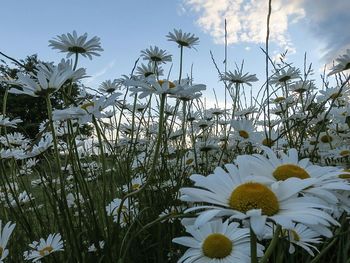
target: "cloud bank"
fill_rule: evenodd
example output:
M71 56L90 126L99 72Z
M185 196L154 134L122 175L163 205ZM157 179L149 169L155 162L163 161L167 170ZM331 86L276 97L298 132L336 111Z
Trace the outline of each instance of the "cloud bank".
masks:
M272 3L272 12L270 24L270 40L282 48L290 51L294 51L293 40L289 32L290 24L299 23L303 26L303 30L308 30L311 35L322 42L324 49L323 57L327 60L332 59L336 55L346 48L350 46L350 32L347 27L350 23L350 0L273 0ZM196 23L207 33L213 37L215 43L221 44L224 43L224 20L226 17L227 22L228 40L228 44L241 43L264 43L266 36L266 18L268 11L268 0L183 0L183 4L188 7L190 11L197 13Z
M323 58L328 62L344 52L346 48L350 48L350 32L349 28L350 22L350 16L349 12L350 8L350 0L319 0L315 1L311 0L304 0L303 5L307 15L307 27L316 38L322 42L323 46Z

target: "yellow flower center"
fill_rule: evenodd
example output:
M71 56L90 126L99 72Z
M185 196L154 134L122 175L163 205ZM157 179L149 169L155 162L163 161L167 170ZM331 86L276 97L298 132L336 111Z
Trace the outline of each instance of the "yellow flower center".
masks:
M131 187L133 191L138 190L140 189L141 185L137 183L134 184L133 183Z
M181 46L185 46L185 47L189 46L189 43L185 41L181 40L177 40L176 43L177 43Z
M169 84L169 88L175 88L176 86L173 82L169 81L167 81ZM162 86L164 84L165 80L159 80L158 83Z
M344 150L340 152L340 155L344 157L347 156L349 156L350 155L350 151L348 150Z
M191 158L187 160L186 161L186 165L188 165L192 164L194 160Z
M87 110L88 107L93 107L95 105L94 102L89 102L87 103L86 103L80 106L80 108L85 109L83 110Z
M300 241L300 237L297 233L296 231L292 230L290 230L290 233L293 239L293 240L298 241Z
M263 215L271 216L275 214L279 211L279 205L278 200L276 196L269 188L264 185L260 184L261 183L248 182L237 187L232 193L229 199L229 204L231 208L239 211L245 213L250 210L255 209L261 209Z
M269 147L273 146L274 145L274 141L268 138L265 138L262 142L263 145Z
M162 57L155 55L151 56L150 55L150 59L155 62L159 62L162 61Z
M321 142L325 143L329 143L333 141L333 138L331 136L327 135L324 135L320 138Z
M69 51L73 53L85 53L86 51L87 50L80 46L70 46L72 47L68 47L68 51Z
M215 234L210 234L204 241L202 248L203 252L206 257L217 259L222 259L228 256L231 252L233 248L233 245L231 240L224 235L219 233L213 233Z
M339 95L337 91L336 93L334 93L331 95L330 96L331 99L336 99L342 96L342 95L340 92Z
M300 241L300 237L296 231L292 230L283 230L282 233L283 236L288 238L292 241L298 241L296 242Z
M285 97L278 97L276 98L275 98L274 102L277 103L279 103L285 100Z
M239 133L240 137L243 137L245 139L249 138L249 133L244 130L240 130Z
M286 164L279 166L274 170L273 175L275 179L279 181L283 181L289 178L294 177L301 179L311 178L310 177L310 175L302 168L296 165L292 164Z
M344 174L340 174L338 177L342 179L350 179L350 169L346 169L342 171L346 172Z
M45 247L42 249L38 251L41 256L45 256L50 254L52 252L53 248L52 246L49 246Z
M285 82L291 79L291 76L287 76L289 75L285 76L284 76L279 79L280 82Z

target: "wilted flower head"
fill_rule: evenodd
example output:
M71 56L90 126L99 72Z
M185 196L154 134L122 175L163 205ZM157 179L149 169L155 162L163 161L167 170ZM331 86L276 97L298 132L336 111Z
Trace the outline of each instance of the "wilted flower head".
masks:
M66 34L58 35L56 39L49 41L50 45L53 49L57 49L61 52L67 53L67 58L74 54L80 54L85 57L89 57L89 59L92 59L92 56L100 56L99 52L103 50L100 45L100 38L96 37L96 36L91 39L87 41L87 32L83 35L78 37L77 32L73 30L73 34Z

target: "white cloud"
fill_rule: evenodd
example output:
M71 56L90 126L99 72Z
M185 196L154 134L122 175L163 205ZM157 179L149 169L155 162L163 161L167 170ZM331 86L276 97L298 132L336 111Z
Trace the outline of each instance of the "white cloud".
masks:
M270 41L275 43L283 50L288 49L290 55L296 52L289 32L290 26L299 22L300 30L304 30L318 41L319 46L314 48L320 49L322 46L322 57L325 62L330 61L350 47L350 32L347 27L350 23L350 0L274 0L272 3L272 12L270 24ZM227 20L228 44L241 43L254 43L258 44L265 43L266 33L266 21L268 10L268 0L182 0L184 5L188 7L187 12L193 12L197 13L196 23L205 32L211 35L215 43L224 44L224 20Z
M307 27L313 36L323 44L323 58L325 62L329 62L340 54L343 54L346 48L350 48L350 32L347 27L350 23L350 17L349 13L350 7L350 0L317 0L317 2L310 0L304 0L304 7L307 14Z
M184 4L190 7L192 11L196 11L199 15L196 22L202 29L213 37L215 43L221 44L224 43L224 20L227 19L228 43L231 44L240 42L251 43L264 43L266 36L266 21L268 10L268 2L264 0L184 0ZM304 10L301 6L302 0L287 1L285 0L274 0L273 2L271 19L270 24L270 40L276 43L281 47L291 50L293 47L288 31L288 27L290 23L295 23L305 16Z

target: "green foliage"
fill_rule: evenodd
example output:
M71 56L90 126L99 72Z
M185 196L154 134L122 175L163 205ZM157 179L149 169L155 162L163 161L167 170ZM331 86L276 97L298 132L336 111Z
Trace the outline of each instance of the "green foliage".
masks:
M18 125L18 131L23 132L28 138L35 139L39 131L39 124L48 119L45 99L41 97L35 97L19 94L9 94L7 99L6 116L12 118L20 118L23 122ZM4 60L1 60L2 64L0 66L0 74L15 79L18 72L29 74L34 72L38 63L41 62L40 61L35 53L34 55L28 56L23 60L19 61L21 65L17 64L13 67L9 66ZM51 102L54 109L62 109L65 104L74 102L74 98L79 94L79 87L74 82L70 98L65 95L65 91L69 83L68 83L60 90L52 95ZM92 134L92 127L89 125L83 125L80 131L81 134L89 136ZM0 98L3 98L7 89L11 86L7 84L0 84ZM4 101L0 99L0 109L2 109Z

